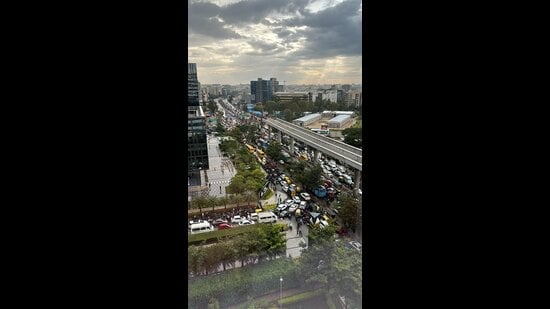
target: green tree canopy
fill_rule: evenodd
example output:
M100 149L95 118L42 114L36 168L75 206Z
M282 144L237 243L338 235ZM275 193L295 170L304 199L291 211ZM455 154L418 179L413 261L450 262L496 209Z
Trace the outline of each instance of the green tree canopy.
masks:
M344 136L344 142L355 147L362 148L362 142L363 144L362 137L362 132L361 128L350 128L343 130L342 133Z
M274 160L278 161L283 159L282 151L282 147L280 143L276 141L271 141L269 144L267 149L266 152L267 155Z
M360 205L358 200L354 198L350 195L346 193L343 193L339 195L338 199L340 207L339 211L339 215L342 221L342 224L349 230L355 231L357 224L358 213Z

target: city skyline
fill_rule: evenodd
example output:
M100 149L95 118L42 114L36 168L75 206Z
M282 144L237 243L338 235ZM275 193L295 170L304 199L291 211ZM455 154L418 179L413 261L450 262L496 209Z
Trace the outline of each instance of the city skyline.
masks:
M275 77L281 84L362 84L362 39L361 34L362 12L362 4L360 0L291 0L251 0L247 1L231 0L192 0L189 4L188 37L188 62L196 63L201 69L197 77L201 84L246 84L260 77L266 78Z

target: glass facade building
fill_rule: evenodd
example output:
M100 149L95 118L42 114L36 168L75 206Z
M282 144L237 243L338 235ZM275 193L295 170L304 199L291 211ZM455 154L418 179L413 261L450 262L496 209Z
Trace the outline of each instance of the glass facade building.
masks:
M189 172L196 172L200 170L204 170L209 168L207 139L206 128L206 118L201 106L188 106L188 164Z
M196 63L188 63L188 106L199 106L199 84L197 74L197 70Z
M195 63L188 63L188 131L188 174L189 178L197 179L200 184L200 175L197 174L202 170L206 170L209 168L208 149L206 127L206 118L199 100L199 84L197 76L197 67Z

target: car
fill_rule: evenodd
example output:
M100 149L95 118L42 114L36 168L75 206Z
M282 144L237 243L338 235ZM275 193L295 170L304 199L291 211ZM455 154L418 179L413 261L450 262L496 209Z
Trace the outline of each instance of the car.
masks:
M283 180L280 182L282 187L288 187L288 183L285 181Z
M250 225L254 224L254 222L246 219L242 220L240 223L239 221L239 225Z
M288 206L287 204L280 204L277 206L277 210L280 211L282 211L286 209Z
M284 161L283 160L279 160L279 164L284 165Z
M220 224L227 223L227 221L222 219L217 219L215 220L211 223L215 226L219 225Z
M297 204L293 204L295 205L291 205L288 209L289 214L290 213L294 213L296 210L297 208L298 210L298 206Z
M282 178L281 177L277 177L277 181L280 183L282 180Z
M301 201L298 207L303 210L305 210L307 205L307 202L306 201L302 201L302 203Z
M233 223L238 223L245 218L240 217L242 216L237 215L233 217L231 221Z
M281 218L290 217L290 213L288 211L284 210L285 211L281 211L279 214L279 218Z
M287 186L282 186L282 188L283 192L287 192L289 189L289 187Z
M294 195L293 200L295 204L299 204L301 201L300 197L296 196L295 197Z
M337 169L335 172L336 175L339 176L343 176L342 172L341 171Z
M233 225L226 223L222 223L218 225L218 230L222 230L226 229L233 228Z
M292 199L287 199L285 202L286 205L289 206L293 204L294 202L294 200Z
M311 199L311 198L309 194L310 193L302 192L304 193L300 193L300 196L306 201L312 200Z
M362 247L362 244L356 241L351 241L350 240L349 245L358 251L361 251Z
M190 228L192 224L202 223L206 223L208 221L204 220L200 220L200 219L196 221L191 220L193 221L189 221L189 226L188 224L189 228Z

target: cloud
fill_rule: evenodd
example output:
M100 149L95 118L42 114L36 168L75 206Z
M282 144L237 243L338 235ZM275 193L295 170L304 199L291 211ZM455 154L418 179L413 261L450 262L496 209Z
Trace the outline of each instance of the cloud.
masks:
M305 44L303 49L295 53L294 56L320 58L341 55L361 55L362 51L362 21L360 9L361 5L361 0L347 0L327 9L314 13L307 12L304 16L292 18L284 22L285 26L294 27L306 26L305 29L299 30L298 33L305 37Z
M217 16L220 12L220 7L215 4L206 2L193 2L188 5L189 10L188 19L188 31L191 33L198 34L218 39L225 39L240 38L241 36L234 31L226 27L224 23L218 20Z
M296 0L292 1L284 0L249 0L247 1L242 1L228 5L223 7L220 16L227 23L236 25L241 24L266 22L264 18L273 13L293 14L298 11L304 11L305 6L309 4L310 0Z
M361 55L362 51L361 30L362 16L361 1L357 0L283 0L232 0L216 1L217 4L202 0L189 3L189 23L188 27L189 61L197 63L200 83L247 83L260 77L264 78L275 77L288 83L361 83Z

